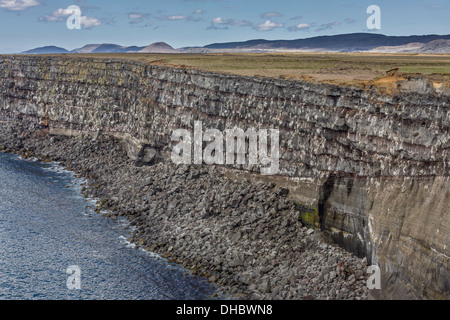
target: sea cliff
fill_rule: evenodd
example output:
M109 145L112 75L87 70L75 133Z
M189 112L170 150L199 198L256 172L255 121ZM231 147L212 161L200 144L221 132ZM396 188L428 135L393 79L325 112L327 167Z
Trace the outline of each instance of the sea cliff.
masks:
M342 86L304 81L248 77L206 72L185 68L175 68L122 60L65 57L19 56L0 56L0 123L27 129L9 136L3 131L3 146L7 148L23 150L29 135L44 136L54 140L62 137L109 136L116 141L136 168L157 166L169 161L173 130L181 128L192 129L195 121L201 121L205 128L274 128L280 131L280 170L276 176L261 176L259 166L204 167L205 174L227 176L233 184L243 180L249 184L260 183L266 186L264 197L270 198L271 192L276 196L262 210L278 215L261 226L276 228L278 234L300 232L302 227L315 228L327 234L345 249L382 268L382 290L372 291L370 296L377 298L449 299L450 295L449 266L450 202L449 159L450 88L447 83L434 82L423 77L398 77L371 84ZM217 199L218 203L227 204L215 213L228 210L229 200L234 203L229 215L243 217L249 203L244 193L232 199ZM150 197L142 209L146 217L140 224L151 224L153 211L172 209L177 204L167 203L156 209ZM230 256L238 268L247 271L247 263L259 255L254 252L250 255L235 250ZM248 231L238 224L228 234L237 244ZM190 210L207 210L201 216L214 216L214 206L201 201ZM204 187L206 192L219 182L212 179ZM294 256L288 256L292 263L285 264L287 269L296 267ZM269 282L258 292L272 293ZM204 230L203 234L211 232L209 243L214 243L215 232ZM181 241L172 229L166 236ZM180 182L173 179L170 186L177 189ZM182 180L179 173L166 176ZM214 202L211 195L205 193L204 198ZM224 265L217 261L216 268Z

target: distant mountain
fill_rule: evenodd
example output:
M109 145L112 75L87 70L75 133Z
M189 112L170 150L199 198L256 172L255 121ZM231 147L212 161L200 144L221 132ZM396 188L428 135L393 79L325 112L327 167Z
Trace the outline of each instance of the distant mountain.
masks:
M190 47L175 49L164 42L157 42L144 47L134 46L127 47L114 44L90 44L69 52L66 49L52 46L37 48L22 53L27 54L73 53L171 53L184 52L188 53L231 52L262 52L285 51L328 52L354 52L431 53L450 53L450 35L430 35L398 36L387 36L379 34L367 33L354 33L329 36L324 36L292 40L270 40L258 39L241 42L217 43L211 44L204 47Z
M106 44L92 44L86 45L81 48L75 49L70 52L71 53L122 53L137 52L143 49L145 47L130 46L132 47L126 47L115 44L108 44L104 43Z
M396 46L390 46L378 47L374 49L370 50L370 52L379 53L432 53L436 54L443 53L450 53L450 40L440 39L439 40L435 40L428 43L411 43L406 45Z
M158 43L154 43L146 47L139 51L141 53L174 53L179 52L165 42L156 42Z
M216 43L205 46L206 49L249 50L302 50L325 51L339 51L344 52L367 51L380 47L391 46L398 46L407 45L411 43L421 43L426 44L436 40L450 40L450 35L398 36L387 36L379 34L365 33L356 33L352 34L347 34L328 36L323 36L303 39L291 40L265 40L261 39L242 42Z
M60 54L69 53L69 51L63 48L55 46L43 46L45 47L41 47L30 50L21 53L24 54Z
M422 49L425 45L424 43L420 43L416 42L418 43L410 43L406 45L394 46L384 46L375 48L369 51L369 52L376 53L420 53Z
M81 48L75 49L70 52L72 53L90 53L95 50L99 47L100 47L100 44L89 44L87 45L86 45Z
M94 53L120 53L137 52L143 48L133 47L124 47L119 45L113 44L100 44L96 49L91 52Z
M450 53L450 40L441 39L439 40L432 41L422 47L421 50L422 53Z
M179 52L169 45L163 42L157 42L145 47L133 46L126 47L115 44L95 44L87 45L81 48L71 51L71 53L138 53L136 52L145 53L172 53Z
M139 52L145 48L146 47L131 46L130 47L126 47L126 52L129 53L134 53Z

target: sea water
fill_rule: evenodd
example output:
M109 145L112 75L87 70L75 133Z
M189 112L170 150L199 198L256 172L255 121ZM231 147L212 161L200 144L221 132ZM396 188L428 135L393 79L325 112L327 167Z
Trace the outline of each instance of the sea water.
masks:
M130 235L129 227L124 219L112 220L94 212L93 201L82 197L80 182L72 173L63 170L55 164L44 164L34 161L23 160L12 154L0 153L0 300L173 300L194 300L209 299L217 290L202 278L195 277L181 267L168 262L157 255L138 249L126 240Z

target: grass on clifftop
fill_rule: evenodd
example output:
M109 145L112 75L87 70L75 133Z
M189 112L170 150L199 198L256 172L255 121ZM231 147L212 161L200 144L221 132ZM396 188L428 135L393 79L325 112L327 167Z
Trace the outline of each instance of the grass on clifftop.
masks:
M319 81L328 81L342 83L357 81L369 81L385 75L388 70L399 67L399 73L414 74L426 74L438 80L450 81L450 55L410 54L381 54L359 53L275 53L253 54L216 53L214 54L89 54L67 55L75 57L115 58L141 61L146 63L188 68L194 68L207 71L236 74L246 76L260 76L277 78L300 79L309 79Z

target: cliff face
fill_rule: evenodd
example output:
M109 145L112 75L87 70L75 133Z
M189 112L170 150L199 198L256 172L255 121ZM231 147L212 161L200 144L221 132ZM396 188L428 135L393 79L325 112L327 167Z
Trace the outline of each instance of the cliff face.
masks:
M330 233L334 239L351 251L367 258L382 268L382 290L371 292L377 298L450 298L449 266L450 202L449 160L449 123L450 87L423 79L400 79L388 91L373 87L365 88L268 79L259 79L150 65L127 61L54 57L0 56L0 121L19 119L47 125L51 134L75 135L81 132L102 132L123 138L130 157L142 162L156 152L166 157L171 148L172 131L179 128L193 129L194 121L202 121L204 129L246 128L280 129L280 174L275 177L266 177L291 190L290 197L296 204L304 221ZM254 173L257 180L259 168L235 166L234 175Z

